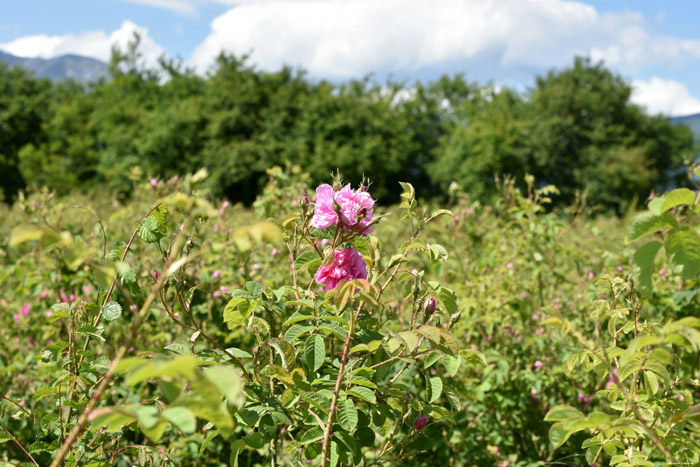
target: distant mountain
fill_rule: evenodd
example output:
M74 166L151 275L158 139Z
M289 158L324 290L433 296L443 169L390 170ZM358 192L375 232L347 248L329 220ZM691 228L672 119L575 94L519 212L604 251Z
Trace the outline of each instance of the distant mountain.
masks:
M95 81L102 77L108 77L108 65L96 59L75 55L65 55L49 59L20 57L4 52L0 51L0 61L12 66L20 66L33 72L38 78L49 78L55 80L60 80L73 79L85 83Z
M673 117L670 119L672 123L683 123L687 125L691 129L694 134L696 141L700 142L700 113L681 117Z

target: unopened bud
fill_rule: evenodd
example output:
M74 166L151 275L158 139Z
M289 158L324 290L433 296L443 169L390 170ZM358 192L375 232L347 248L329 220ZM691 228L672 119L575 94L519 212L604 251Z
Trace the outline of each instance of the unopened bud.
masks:
M425 300L423 307L424 311L425 311L429 314L433 314L435 312L436 306L436 302L435 297L431 296Z
M417 418L414 422L414 428L418 431L422 430L423 429L427 426L429 419L427 416Z

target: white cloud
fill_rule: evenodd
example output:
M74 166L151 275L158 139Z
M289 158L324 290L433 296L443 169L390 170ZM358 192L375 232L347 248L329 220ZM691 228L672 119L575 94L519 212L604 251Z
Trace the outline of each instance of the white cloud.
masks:
M192 17L196 17L198 12L197 7L198 2L194 2L186 0L121 0L125 2L150 6L166 9L185 16Z
M139 50L145 63L151 65L155 64L160 56L164 53L164 49L149 36L147 29L127 20L123 22L120 28L108 34L102 30L91 31L78 35L69 34L60 36L37 35L20 37L10 42L0 44L0 50L22 57L35 58L49 58L66 54L75 54L94 58L104 61L110 60L112 46L117 46L124 51L136 32L141 38Z
M631 98L633 102L646 108L648 113L653 114L663 114L673 116L681 116L700 113L700 100L692 96L686 86L682 83L677 81L664 79L657 77L653 77L648 81L636 80L632 82L633 90Z
M312 75L334 78L358 77L371 72L412 74L431 69L447 71L465 71L472 79L492 79L503 82L516 82L531 78L533 73L569 64L573 55L589 55L596 60L603 59L623 72L630 73L646 66L665 64L681 65L687 61L700 59L700 41L652 35L645 30L645 19L641 14L630 12L600 14L594 7L581 2L560 0L381 0L238 0L234 7L213 20L210 34L194 51L191 61L200 72L206 70L221 50L241 55L252 51L251 61L264 69L277 69L284 64L304 66ZM225 4L235 0L217 0Z

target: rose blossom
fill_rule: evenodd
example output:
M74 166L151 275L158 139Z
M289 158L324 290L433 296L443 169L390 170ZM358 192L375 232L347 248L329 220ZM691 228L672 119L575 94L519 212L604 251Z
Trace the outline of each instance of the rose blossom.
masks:
M365 235L371 233L373 229L370 225L373 217L372 212L374 201L368 193L362 190L353 191L349 184L335 192L329 184L323 184L318 187L316 191L317 200L313 217L310 226L321 229L336 225L340 222L345 231L355 231ZM334 201L339 207L339 214L335 210Z
M362 256L358 251L353 248L334 251L335 257L333 263L327 266L319 268L314 277L317 283L325 285L327 290L335 289L337 285L341 280L366 279L367 275L366 263L363 261Z

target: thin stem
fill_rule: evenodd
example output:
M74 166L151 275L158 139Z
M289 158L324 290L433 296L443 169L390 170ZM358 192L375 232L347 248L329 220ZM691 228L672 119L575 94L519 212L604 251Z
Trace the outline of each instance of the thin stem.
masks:
M39 467L39 465L35 459L33 457L24 447L14 436L0 421L0 427L2 427L5 431L20 448L31 460L37 467Z
M357 321L364 306L364 302L362 302L352 316L347 337L342 354L336 382L334 389L330 408L324 432L321 456L321 467L325 467L327 460L326 456L329 451L330 438L332 434L333 419L337 406L338 398L349 351L350 346Z
M14 404L15 405L27 415L31 417L32 416L30 412L29 412L23 407L18 403L11 399L5 396L1 395L0 394L0 398L1 398L10 402Z

